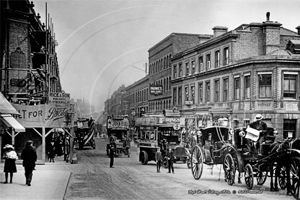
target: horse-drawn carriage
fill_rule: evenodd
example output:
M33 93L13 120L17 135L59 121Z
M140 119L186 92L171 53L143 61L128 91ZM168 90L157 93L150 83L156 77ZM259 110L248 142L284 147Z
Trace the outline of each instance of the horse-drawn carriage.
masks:
M203 164L209 165L222 164L228 148L231 137L230 132L230 128L219 126L214 126L200 129L201 133L198 144L192 147L190 161L191 165L191 169L193 176L196 180L200 180L203 170Z
M277 182L279 182L279 186L283 189L287 188L288 192L291 192L295 198L299 199L300 178L299 180L300 172L300 140L286 139L282 141L276 141L276 132L272 127L267 127L266 130L260 132L257 138L253 137L249 129L243 128L238 128L234 130L232 138L232 144L227 147L227 154L225 155L223 167L225 175L225 180L229 185L233 185L235 181L235 174L237 170L239 172L238 181L240 184L241 174L244 173L244 178L248 189L252 189L255 177L258 185L263 185L268 177L271 177L271 191L277 191L278 189Z

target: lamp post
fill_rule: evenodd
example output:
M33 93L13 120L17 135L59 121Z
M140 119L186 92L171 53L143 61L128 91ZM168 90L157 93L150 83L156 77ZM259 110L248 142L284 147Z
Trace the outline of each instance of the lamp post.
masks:
M74 104L70 104L70 108L69 110L66 114L66 125L69 127L71 136L70 139L70 154L69 158L70 158L72 164L72 160L74 152L74 136L75 138L74 129L74 113L75 115L74 108Z

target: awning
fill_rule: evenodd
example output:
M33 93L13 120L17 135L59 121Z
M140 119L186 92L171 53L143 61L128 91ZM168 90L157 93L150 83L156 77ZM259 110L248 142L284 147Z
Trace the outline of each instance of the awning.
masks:
M14 114L19 115L19 113L10 103L3 95L0 91L0 113L5 114Z
M4 122L6 125L11 127L15 129L16 132L25 132L25 128L12 116L9 114L1 114L1 116L4 120Z

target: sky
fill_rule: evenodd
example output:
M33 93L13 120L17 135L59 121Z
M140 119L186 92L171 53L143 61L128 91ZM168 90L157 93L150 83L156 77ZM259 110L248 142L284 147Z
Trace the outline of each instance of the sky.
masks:
M71 98L84 100L95 106L97 111L104 110L104 103L121 84L128 86L142 78L146 75L145 66L148 61L148 50L160 41L172 33L213 34L212 28L216 26L226 26L229 32L242 24L266 21L266 12L270 12L270 20L279 22L284 27L296 32L295 27L300 26L300 0L294 0L177 0L33 0L35 12L41 14L41 21L46 23L46 6L52 22L55 35L58 45L56 49L58 59L62 89L67 93L71 93Z

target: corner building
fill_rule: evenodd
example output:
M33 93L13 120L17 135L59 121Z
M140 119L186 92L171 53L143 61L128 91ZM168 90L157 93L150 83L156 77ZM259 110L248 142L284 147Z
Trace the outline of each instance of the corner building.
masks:
M262 114L267 125L277 129L280 137L300 137L300 113L299 109L300 91L300 84L299 80L300 70L300 26L297 27L297 32L283 28L281 23L269 21L269 16L267 16L267 20L261 23L257 23L243 24L231 31L227 31L227 28L219 26L213 28L214 36L208 40L184 51L173 55L171 72L172 98L171 104L176 107L181 111L186 123L187 128L192 128L203 127L216 124L220 118L229 120L229 126L233 128L241 126L247 126L254 118L257 113Z

